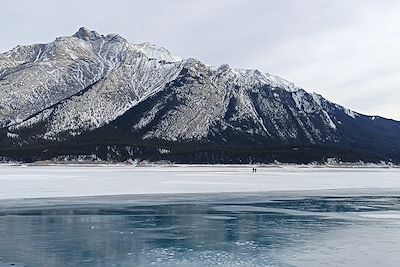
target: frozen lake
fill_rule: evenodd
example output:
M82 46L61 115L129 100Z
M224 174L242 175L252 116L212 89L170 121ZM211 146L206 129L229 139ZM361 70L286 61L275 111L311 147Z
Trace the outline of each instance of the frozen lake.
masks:
M0 165L0 199L21 198L59 197L136 194L160 194L240 192L260 192L308 190L377 188L384 189L400 189L400 168L322 168L276 167L258 168L257 173L252 173L252 168L248 166L204 166L130 167L96 167L82 166L78 167L58 166L12 166Z
M184 267L217 266L317 266L398 266L400 251L400 195L393 192L365 191L344 192L335 190L303 193L285 193L284 197L276 193L252 194L201 194L153 196L129 196L19 200L2 201L0 207L0 266L53 267L76 266L135 266L139 267L154 266L180 266Z
M29 267L100 266L138 266L180 266L184 267L217 266L289 266L398 266L400 251L400 169L269 168L260 168L254 174L249 166L213 167L196 166L174 167L88 167L44 166L40 167L0 166L0 267L19 266Z

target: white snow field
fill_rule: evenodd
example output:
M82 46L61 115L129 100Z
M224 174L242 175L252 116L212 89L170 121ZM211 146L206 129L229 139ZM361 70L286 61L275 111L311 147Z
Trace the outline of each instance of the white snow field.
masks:
M94 196L132 194L169 194L192 193L216 193L290 191L340 189L381 189L400 190L400 169L392 168L311 168L289 167L272 167L258 168L256 173L252 173L252 166L162 166L140 167L109 166L105 167L81 166L20 166L0 165L0 199Z

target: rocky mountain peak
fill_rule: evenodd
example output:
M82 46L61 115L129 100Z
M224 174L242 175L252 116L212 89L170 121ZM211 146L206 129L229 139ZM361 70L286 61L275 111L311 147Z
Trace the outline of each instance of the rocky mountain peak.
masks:
M84 27L82 27L72 36L85 40L95 40L100 38L101 36L100 34L95 31L90 30Z

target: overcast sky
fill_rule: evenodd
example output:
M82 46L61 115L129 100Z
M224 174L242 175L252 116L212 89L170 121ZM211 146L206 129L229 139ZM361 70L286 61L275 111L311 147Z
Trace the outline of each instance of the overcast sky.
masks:
M379 115L400 120L400 1L394 0L247 0L102 0L66 0L62 1L46 0L0 0L0 51L4 52L20 44L47 43L59 36L72 35L81 25L103 34L117 33L133 43L148 41L166 48L176 55L183 57L194 57L209 65L218 65L226 62L233 67L254 68L286 78L310 92L318 92L328 99L361 113L373 115Z

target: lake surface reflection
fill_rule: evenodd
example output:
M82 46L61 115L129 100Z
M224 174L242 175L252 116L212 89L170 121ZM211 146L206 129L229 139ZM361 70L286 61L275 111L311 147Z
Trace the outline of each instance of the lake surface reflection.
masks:
M11 266L41 267L46 266L204 266L378 266L400 266L400 197L395 195L379 196L333 196L329 197L309 196L274 197L267 194L250 194L246 195L200 195L128 197L91 198L24 201L0 205L0 267Z

